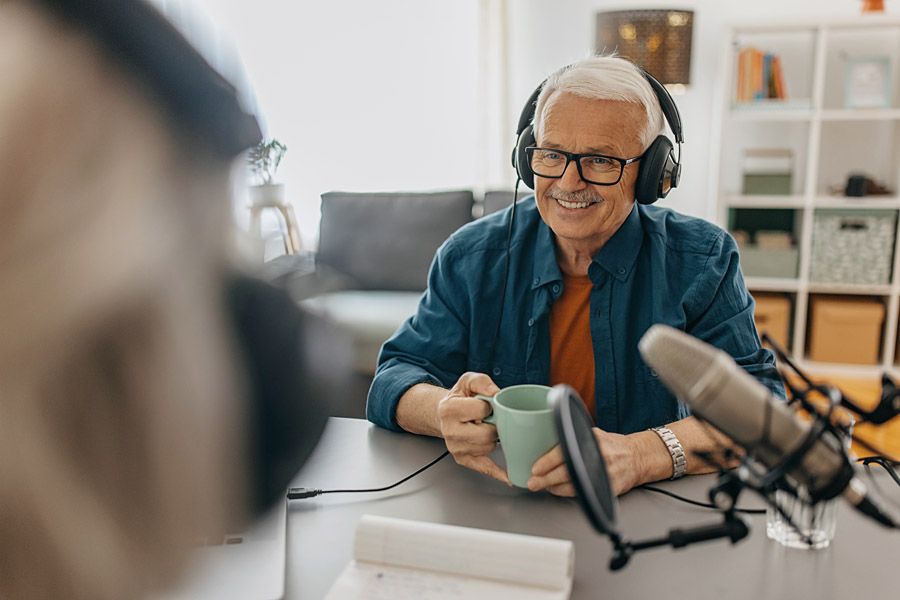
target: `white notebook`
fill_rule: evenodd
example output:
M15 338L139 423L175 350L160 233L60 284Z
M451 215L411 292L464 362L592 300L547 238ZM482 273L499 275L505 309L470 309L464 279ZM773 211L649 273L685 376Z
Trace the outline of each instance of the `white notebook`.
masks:
M326 600L366 599L371 600L435 600L451 598L479 598L527 600L568 599L571 593L574 565L574 544L570 541L368 515L364 515L357 526L352 559L329 591Z

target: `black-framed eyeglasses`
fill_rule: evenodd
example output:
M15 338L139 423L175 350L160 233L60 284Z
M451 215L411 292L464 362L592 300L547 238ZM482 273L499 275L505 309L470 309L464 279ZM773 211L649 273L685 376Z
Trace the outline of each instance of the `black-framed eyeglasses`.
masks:
M534 174L546 178L562 178L570 162L575 162L581 179L588 183L598 185L615 185L620 181L625 166L640 160L643 156L625 159L606 155L589 153L577 154L551 148L544 148L531 146L526 148L526 156Z

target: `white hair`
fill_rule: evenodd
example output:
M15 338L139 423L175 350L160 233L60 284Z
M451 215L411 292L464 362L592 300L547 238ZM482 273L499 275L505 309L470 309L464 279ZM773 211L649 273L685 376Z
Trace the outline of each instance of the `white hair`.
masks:
M533 126L535 135L538 139L544 124L544 112L550 98L557 93L569 93L589 99L625 101L643 106L647 118L638 136L643 149L647 149L657 136L663 134L665 126L664 116L657 97L641 70L630 62L614 55L597 55L588 57L558 70L551 74L545 82L537 100Z
M228 260L230 164L188 147L140 87L84 35L25 3L4 2L0 11L0 140L0 351L0 598L57 598L110 600L135 597L171 578L183 565L194 535L229 523L234 491L242 488L244 446L236 424L239 383L233 375L232 342L226 334L221 274Z

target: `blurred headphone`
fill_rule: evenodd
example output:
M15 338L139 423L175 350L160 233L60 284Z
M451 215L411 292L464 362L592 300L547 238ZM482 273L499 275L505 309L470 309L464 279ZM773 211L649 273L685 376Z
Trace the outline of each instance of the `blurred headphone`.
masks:
M249 393L244 410L254 508L259 513L284 494L288 483L311 452L323 430L328 414L327 398L342 396L351 367L349 340L336 327L302 311L286 291L244 274L226 273L222 282L222 299ZM211 154L226 161L234 158L263 139L256 117L244 111L234 87L206 62L162 14L144 0L33 0L33 4L44 8L65 23L87 34L101 46L110 60L141 81L172 122L172 131L199 143Z
M682 121L676 105L668 91L662 84L646 71L641 71L656 95L665 119L673 133L676 141L679 145L679 157L675 157L673 144L666 136L658 135L644 154L640 164L635 191L635 198L642 204L651 204L660 198L664 198L672 188L677 187L681 177L680 146L683 141ZM517 128L517 142L512 154L512 163L523 183L534 190L534 175L526 155L526 148L536 144L533 128L533 122L538 97L544 86L546 79L531 95L521 113Z

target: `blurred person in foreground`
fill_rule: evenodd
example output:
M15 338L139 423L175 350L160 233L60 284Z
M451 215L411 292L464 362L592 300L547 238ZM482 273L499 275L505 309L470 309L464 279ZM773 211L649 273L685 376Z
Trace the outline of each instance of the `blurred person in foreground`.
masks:
M151 6L137 0L79 2L0 0L0 264L0 599L57 598L103 600L133 598L168 584L179 573L196 539L247 521L275 501L319 438L327 414L315 392L340 380L341 361L323 343L314 354L309 347L323 326L300 314L285 293L241 275L231 265L231 170L236 158L261 136L255 119L241 110L233 90Z

